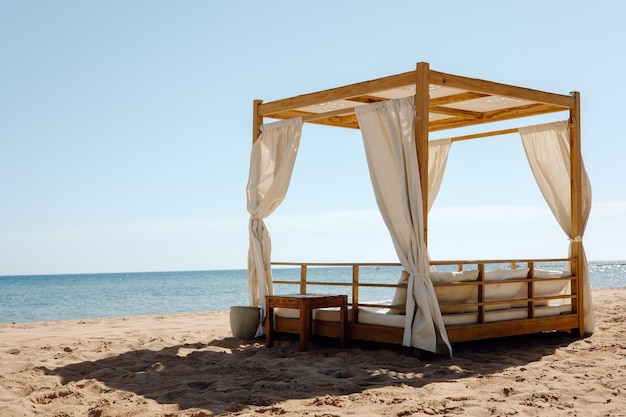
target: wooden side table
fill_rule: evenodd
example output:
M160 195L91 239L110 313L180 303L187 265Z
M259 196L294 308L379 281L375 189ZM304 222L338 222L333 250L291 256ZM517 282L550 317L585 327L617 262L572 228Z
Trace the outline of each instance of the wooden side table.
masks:
M343 349L345 345L345 339L347 319L347 295L304 294L289 294L285 295L270 295L266 296L266 346L273 347L274 329L273 322L274 318L273 313L273 308L291 308L299 310L300 336L300 351L308 351L308 344L312 331L312 313L314 309L329 307L340 307L341 311L340 318L340 345Z

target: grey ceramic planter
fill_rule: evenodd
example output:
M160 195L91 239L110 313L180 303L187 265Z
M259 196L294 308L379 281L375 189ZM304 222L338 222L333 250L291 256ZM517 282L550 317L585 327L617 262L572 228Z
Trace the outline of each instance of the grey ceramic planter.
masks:
M252 339L255 335L260 322L260 315L261 311L259 307L245 306L230 306L230 324L233 337L243 339Z

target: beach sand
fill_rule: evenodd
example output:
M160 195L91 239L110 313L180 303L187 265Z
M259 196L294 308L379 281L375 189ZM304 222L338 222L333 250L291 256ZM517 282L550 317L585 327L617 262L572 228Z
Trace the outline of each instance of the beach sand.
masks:
M117 416L303 416L320 417L343 416L626 416L626 288L594 290L596 333L582 340L561 334L544 334L468 343L454 345L454 357L419 360L409 348L356 342L346 349L340 349L335 339L313 338L308 352L299 352L297 336L279 336L274 348L266 348L263 339L241 340L233 338L230 331L228 311L216 312L0 325L0 416L85 416L94 417Z

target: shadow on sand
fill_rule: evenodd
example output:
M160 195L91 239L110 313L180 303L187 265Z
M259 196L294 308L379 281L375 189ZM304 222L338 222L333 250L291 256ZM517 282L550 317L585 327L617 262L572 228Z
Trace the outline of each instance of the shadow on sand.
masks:
M337 349L335 340L315 338L308 352L299 352L297 339L287 335L279 336L273 348L268 348L259 340L242 340L229 338L203 343L177 345L158 350L138 350L99 360L76 363L52 370L47 370L48 374L61 376L64 385L74 381L94 379L113 389L132 392L163 404L175 404L182 410L195 408L216 414L239 411L246 407L268 407L289 399L309 399L313 402L375 388L397 385L416 387L474 376L487 375L512 367L523 366L536 361L573 341L572 336L561 334L543 334L458 344L454 345L454 359L434 357L426 361L418 359L410 349L395 346L355 342L347 349Z

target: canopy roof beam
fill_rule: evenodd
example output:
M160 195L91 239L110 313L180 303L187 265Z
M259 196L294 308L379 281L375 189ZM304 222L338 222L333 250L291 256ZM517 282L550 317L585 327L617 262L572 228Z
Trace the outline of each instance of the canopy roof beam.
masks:
M421 89L426 89L430 99L427 111L429 116L427 125L430 132L463 127L480 124L565 111L575 107L575 100L572 96L546 92L489 81L448 74L428 69L425 84ZM304 122L355 129L359 128L355 113L356 106L402 97L417 95L417 70L386 77L265 103L259 102L255 109L258 118L284 119L302 117Z

